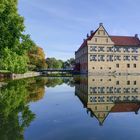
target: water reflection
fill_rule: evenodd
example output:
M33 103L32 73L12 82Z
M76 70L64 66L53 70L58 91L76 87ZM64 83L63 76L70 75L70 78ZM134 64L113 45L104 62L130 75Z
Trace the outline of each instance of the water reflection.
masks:
M33 78L21 80L17 80L6 82L6 84L1 84L0 91L0 140L20 140L24 139L24 133L25 127L26 129L35 118L37 116L30 110L29 105L30 102L35 102L42 99L44 97L45 89L46 91L45 86L50 87L55 87L56 85L60 85L64 82L68 83L68 80L61 78L62 79L58 78L49 79L44 77L45 78Z
M76 77L75 79L76 83L75 88L75 93L79 98L83 104L87 109L87 113L92 117L96 117L99 122L100 126L101 124L102 126L109 113L122 112L133 112L138 115L138 111L140 107L140 80L138 76L130 76L124 77L126 76L113 77L101 76L103 77L97 76L93 76L85 77L87 76L83 76L81 77Z
M140 126L137 126L139 121L139 117L127 117L128 113L130 112L133 114L130 116L137 114L140 107L140 81L139 77L135 76L122 76L118 77L96 76L82 76L80 77L68 78L52 78L42 77L11 81L7 82L3 82L0 89L0 140L8 140L37 139L76 139L74 138L82 139L86 139L97 138L105 134L107 139L109 134L110 136L110 131L114 132L119 131L117 135L124 136L122 133L125 131L129 131L131 135L136 134L135 128L137 131ZM124 116L129 119L131 119L129 123L121 118L122 116L117 117L115 121L111 115L107 124L106 118L110 116L108 115L111 113L115 113L119 113L128 112ZM77 99L77 97L79 98L83 104L86 109L89 116L94 117L93 119L87 116L81 105ZM98 125L92 125L96 123L96 119L98 120L100 125L103 125L106 119L106 124L100 130ZM118 123L117 124L116 120L120 120L118 122L124 121L127 122L127 127L124 127ZM75 99L74 92L74 86L75 90L76 97ZM116 124L118 128L113 128ZM133 130L128 129L126 128L133 128ZM103 137L99 138L103 140Z

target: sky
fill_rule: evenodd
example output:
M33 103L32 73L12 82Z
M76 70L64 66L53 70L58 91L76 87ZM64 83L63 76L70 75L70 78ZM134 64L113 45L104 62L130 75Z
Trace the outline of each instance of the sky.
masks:
M83 41L86 37L87 33L90 33L91 30L95 30L99 27L99 23L103 23L103 24L107 31L111 35L120 35L133 36L136 34L140 34L140 0L19 0L18 8L20 13L25 19L26 33L30 35L33 41L39 46L43 48L46 55L46 57L55 57L58 59L66 60L74 56L75 52L79 47Z

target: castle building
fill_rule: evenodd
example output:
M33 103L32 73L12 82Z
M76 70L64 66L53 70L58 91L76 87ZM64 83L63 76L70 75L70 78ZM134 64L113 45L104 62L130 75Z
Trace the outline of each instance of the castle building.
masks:
M139 74L140 72L140 41L137 34L134 36L113 36L108 34L102 23L101 24L100 22L99 27L95 32L91 31L90 35L87 34L87 38L85 39L80 47L75 53L76 67L75 69L81 73L91 74L93 73L97 74L104 73L126 74Z
M132 113L138 114L138 112L140 108L140 77L135 75L131 76L130 75L128 76L87 76L89 77L83 76L79 77L76 81L75 92L75 94L80 100L83 104L83 106L87 111L87 112L91 117L95 117L98 121L100 125L103 125L104 121L105 121L109 114L116 113Z

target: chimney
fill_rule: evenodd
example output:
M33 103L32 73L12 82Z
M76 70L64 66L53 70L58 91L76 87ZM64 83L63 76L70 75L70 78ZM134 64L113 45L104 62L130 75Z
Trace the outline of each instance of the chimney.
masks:
M92 29L90 32L91 36L92 35L94 31Z
M103 23L99 23L99 26L103 26Z
M89 34L87 34L87 39L89 36Z
M138 34L135 34L135 38L138 38Z

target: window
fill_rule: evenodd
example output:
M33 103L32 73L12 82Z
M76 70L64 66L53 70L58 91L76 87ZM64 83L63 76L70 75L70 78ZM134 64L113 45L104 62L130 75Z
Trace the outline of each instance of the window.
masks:
M118 56L114 56L114 60L116 61L121 60L121 56L117 55Z
M95 46L90 46L90 51L92 51L96 52L97 51L97 47Z
M116 81L116 85L119 85L119 81Z
M98 52L104 52L104 47L98 47Z
M119 68L119 64L116 64L116 67Z
M95 42L97 42L97 38L95 38Z
M138 56L132 56L132 60L137 61L138 61Z
M114 50L116 52L121 52L121 48L119 47L115 47Z
M90 55L90 61L97 61L97 55Z
M101 66L100 69L103 69Z
M124 56L124 60L126 61L130 61L130 56Z
M113 52L114 50L114 48L112 47L107 47L107 52Z
M138 48L132 48L132 52L138 53L136 52L138 52Z
M105 58L104 60L105 56L103 55L98 55L98 61L105 61Z
M100 31L98 31L98 35L100 35Z
M130 85L130 81L127 81L127 85Z
M116 88L116 93L121 93L121 88Z
M130 68L130 64L127 64L127 68Z
M130 48L126 47L124 48L124 52L130 52Z
M95 106L95 110L97 110L97 106Z
M134 85L136 85L136 81L134 81Z
M95 67L92 68L95 69Z
M107 61L113 61L113 55L107 55Z
M134 68L136 68L136 64L134 64Z
M111 67L108 68L111 70Z

